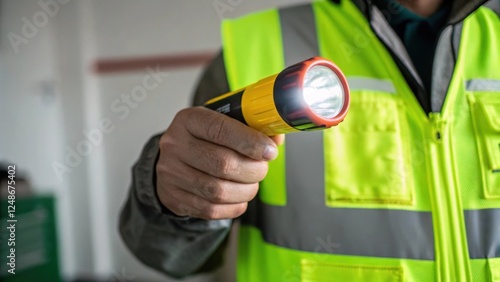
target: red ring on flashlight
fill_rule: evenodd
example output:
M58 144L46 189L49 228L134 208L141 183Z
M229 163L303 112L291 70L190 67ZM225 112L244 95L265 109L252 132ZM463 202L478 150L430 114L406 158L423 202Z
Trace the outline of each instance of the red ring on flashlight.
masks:
M350 92L346 77L345 77L340 68L330 61L320 57L313 57L301 63L303 67L297 74L299 79L297 80L300 84L300 89L304 90L305 77L307 73L312 67L317 66L323 66L328 68L334 72L339 80L343 89L344 101L342 108L336 116L332 118L325 118L319 115L311 108L309 104L304 101L305 109L305 113L310 120L315 124L319 126L331 127L337 125L344 120L349 108L350 102Z

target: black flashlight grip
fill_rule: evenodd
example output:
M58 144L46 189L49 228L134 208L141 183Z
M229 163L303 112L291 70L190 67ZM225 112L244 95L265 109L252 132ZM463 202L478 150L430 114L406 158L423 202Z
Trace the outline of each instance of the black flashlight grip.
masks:
M235 119L247 125L243 115L242 108L242 98L244 91L244 89L232 95L216 101L209 104L205 104L205 107L226 115Z

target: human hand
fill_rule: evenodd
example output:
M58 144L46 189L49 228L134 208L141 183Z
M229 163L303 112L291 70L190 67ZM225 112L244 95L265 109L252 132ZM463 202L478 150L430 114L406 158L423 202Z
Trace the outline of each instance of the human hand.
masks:
M268 161L276 158L278 153L276 146L284 142L284 135L269 137L253 129L234 119L214 111L202 107L186 108L178 113L172 123L160 139L160 156L156 167L157 175L157 194L162 204L174 213L180 216L187 216L205 219L219 219L236 218L246 211L248 202L257 195L259 182L266 176L268 169Z

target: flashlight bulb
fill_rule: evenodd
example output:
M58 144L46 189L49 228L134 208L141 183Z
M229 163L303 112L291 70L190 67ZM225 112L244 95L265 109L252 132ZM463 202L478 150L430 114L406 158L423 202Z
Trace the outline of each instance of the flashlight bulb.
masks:
M344 105L344 99L345 95L343 86L339 78L335 72L329 68L321 65L312 66L307 72L304 79L303 96L304 100L314 113L326 119L331 119L337 116L341 111Z

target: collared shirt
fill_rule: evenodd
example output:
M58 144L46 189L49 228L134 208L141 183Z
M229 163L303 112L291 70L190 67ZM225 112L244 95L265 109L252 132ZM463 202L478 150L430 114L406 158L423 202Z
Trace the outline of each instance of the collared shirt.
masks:
M388 10L392 13L383 13L391 26L398 35L405 46L410 57L428 93L431 88L433 60L439 36L447 21L448 16L451 10L451 1L445 1L438 11L428 17L424 17L416 14L402 6L397 0L380 0L375 2L381 11Z

